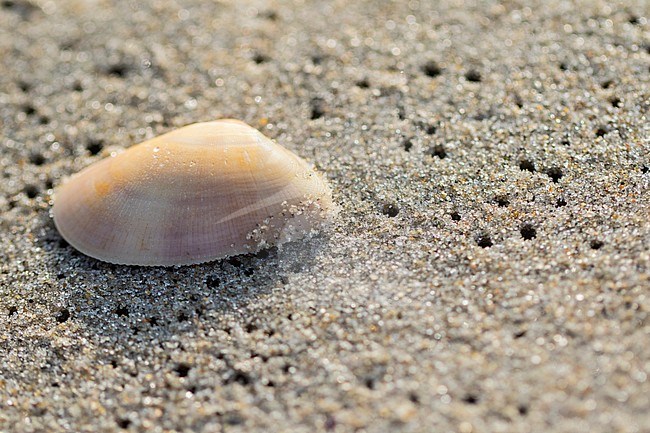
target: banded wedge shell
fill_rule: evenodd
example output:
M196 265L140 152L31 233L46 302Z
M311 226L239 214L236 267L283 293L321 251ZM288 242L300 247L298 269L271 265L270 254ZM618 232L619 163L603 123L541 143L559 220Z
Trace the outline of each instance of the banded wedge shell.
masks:
M334 209L330 189L323 179L307 162L246 124L235 120L221 120L190 125L133 146L124 152L100 161L82 170L56 191L52 213L56 227L67 242L86 255L115 264L163 266L195 264L249 252L303 237L320 227Z

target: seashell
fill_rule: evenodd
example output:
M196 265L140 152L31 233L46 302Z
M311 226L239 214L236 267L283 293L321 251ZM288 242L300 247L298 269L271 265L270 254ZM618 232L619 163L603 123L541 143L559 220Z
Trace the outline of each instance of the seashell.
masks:
M335 209L330 189L324 180L307 162L246 124L234 119L193 124L151 139L89 166L74 176L56 192L52 212L56 227L64 239L82 253L101 260L118 264L161 266L197 264L239 254L254 252L266 247L301 238L318 230L329 218Z

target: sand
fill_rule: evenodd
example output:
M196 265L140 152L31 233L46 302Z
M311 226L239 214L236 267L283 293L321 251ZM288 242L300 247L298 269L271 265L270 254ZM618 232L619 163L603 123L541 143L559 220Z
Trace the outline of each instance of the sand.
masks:
M347 1L157 1L3 0L0 9L0 432L639 432L650 432L650 120L650 4L646 1ZM311 162L328 178L341 211L332 228L315 238L259 253L192 267L146 268L109 265L81 255L60 238L49 215L53 192L69 175L117 150L183 125L223 117L240 118Z

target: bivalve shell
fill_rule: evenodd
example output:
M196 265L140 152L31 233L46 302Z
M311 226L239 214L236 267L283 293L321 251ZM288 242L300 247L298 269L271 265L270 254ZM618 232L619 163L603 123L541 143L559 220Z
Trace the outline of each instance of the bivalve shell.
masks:
M301 238L317 230L332 215L334 207L330 189L322 177L303 159L267 138L254 128L235 120L221 120L189 125L134 146L123 152L100 161L82 170L56 191L52 212L56 227L65 240L82 253L101 260L118 264L162 266L195 264L259 250L265 247Z

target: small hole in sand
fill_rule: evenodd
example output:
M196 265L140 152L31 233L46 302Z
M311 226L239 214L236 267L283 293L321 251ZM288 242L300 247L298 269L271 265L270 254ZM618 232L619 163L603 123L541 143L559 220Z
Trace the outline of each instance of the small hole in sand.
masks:
M439 158L442 159L446 158L447 154L443 145L439 144L433 147L427 152L430 156L434 156Z
M55 317L56 321L59 323L63 323L67 321L70 317L70 313L69 310L64 308L60 311L59 311Z
M38 195L39 191L37 187L33 185L27 185L24 190L24 192L29 199L33 199L34 198Z
M521 236L526 240L530 240L536 237L536 229L530 224L525 224L521 227L520 232Z
M507 207L510 203L507 197L505 196L496 196L494 200L500 208L501 207Z
M482 79L481 73L476 70L472 69L473 70L469 70L465 75L465 79L466 77L467 81L474 82L480 82Z
M442 70L439 66L435 61L429 60L431 61L426 62L422 67L422 72L429 77L436 77L440 75L442 71Z
M406 152L410 152L413 146L412 138L407 138L403 141L402 146Z
M267 56L261 53L256 53L253 57L253 61L257 64L261 64L266 62L270 60L271 59Z
M473 394L467 394L464 398L463 396L463 401L468 404L472 404L473 405L478 403L479 399L479 398L477 395Z
M23 111L26 115L30 116L35 114L36 112L36 110L32 105L28 104L23 107Z
M131 425L131 421L129 419L125 418L118 418L116 422L119 428L126 429Z
M375 381L373 378L369 377L364 379L364 384L366 387L367 388L372 390L375 389L376 386Z
M482 235L478 238L477 245L483 248L487 248L493 246L493 243L491 239L488 235Z
M365 89L370 87L370 84L368 79L366 78L364 78L356 82L356 86L360 88L364 88Z
M551 168L547 170L546 174L550 177L553 182L556 183L563 177L563 173L561 169L558 167L551 167Z
M187 377L191 368L191 366L185 363L180 363L172 370L180 377Z
M595 135L598 137L602 137L609 133L610 131L610 127L606 125L602 125L604 126L600 126L595 132Z
M399 208L396 204L392 203L387 203L383 205L382 212L383 214L388 216L389 217L396 217L399 213Z
M527 415L529 408L528 410L528 406L522 404L518 406L518 413L522 416L523 416Z
M116 315L123 317L128 317L129 315L129 309L124 306L120 306L114 311Z
M590 248L594 250L598 250L604 246L604 244L602 241L598 240L592 240L590 243Z
M103 141L101 140L95 139L91 139L88 143L86 147L90 154L94 156L100 153L103 147Z
M128 64L122 63L118 63L108 67L105 72L109 75L122 78L122 77L126 76L129 71L130 68Z
M519 168L523 171L528 171L532 173L536 171L534 163L530 160L526 159L522 159L519 164Z
M233 375L228 378L225 382L226 384L237 383L244 386L249 385L253 382L253 380L249 374L245 372L237 370L235 370Z
M316 98L311 101L311 119L315 120L316 119L323 117L325 113L325 105L323 100L319 98Z
M18 83L18 86L22 92L26 93L30 91L31 90L31 86L29 83L22 81Z
M34 153L32 154L31 154L29 159L30 163L34 165L39 166L44 164L46 160L44 156L42 154L38 153Z
M278 20L279 16L277 12L272 10L261 12L259 16L263 18L265 18L271 21L275 21Z

